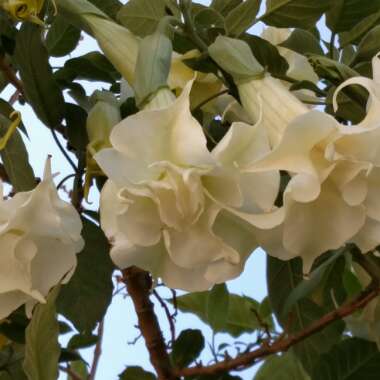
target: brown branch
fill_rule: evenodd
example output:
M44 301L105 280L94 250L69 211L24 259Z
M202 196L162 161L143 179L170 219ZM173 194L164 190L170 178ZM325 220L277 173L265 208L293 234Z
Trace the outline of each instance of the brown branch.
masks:
M149 352L151 362L157 373L159 380L177 380L177 377L174 375L169 356L166 349L166 345L156 316L154 312L154 306L150 299L150 292L152 288L152 279L149 273L142 270L136 267L132 267L123 271L123 279L126 284L128 292L133 302L135 310L137 314L139 327L144 338Z
M206 367L199 366L175 371L178 376L188 376L211 375L232 370L236 370L243 369L254 364L257 360L273 354L286 351L291 347L325 328L332 323L336 321L352 314L356 311L366 306L373 299L380 294L380 288L376 286L371 285L356 298L324 316L305 329L297 333L286 338L281 337L272 343L261 347L253 351L242 354L233 359L229 359Z
M18 92L24 95L24 89L22 83L17 77L14 71L11 66L7 63L4 54L0 55L0 69L3 73L7 80L16 88Z
M98 332L98 340L94 351L94 355L90 373L88 376L88 380L94 380L96 375L100 359L102 352L102 345L104 330L104 320L99 323Z

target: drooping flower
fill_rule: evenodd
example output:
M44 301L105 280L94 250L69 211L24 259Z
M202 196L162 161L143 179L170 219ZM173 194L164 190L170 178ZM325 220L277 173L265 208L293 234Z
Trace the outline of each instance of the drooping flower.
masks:
M76 255L83 247L83 240L80 235L82 224L78 214L73 207L59 198L52 177L49 159L46 165L44 177L35 189L29 192L19 192L13 198L0 201L0 243L1 247L0 264L0 319L5 318L17 308L25 304L28 316L30 315L33 307L37 302L45 302L45 298L51 289L58 284L68 282L76 266Z
M307 112L308 108L300 101L277 79L265 72L263 68L253 55L248 44L243 41L223 36L219 36L209 48L209 52L213 59L223 68L232 75L238 88L242 105L250 117L252 123L256 123L261 117L263 125L267 131L271 146L274 147L278 144L285 128L294 118Z
M247 258L256 246L252 226L229 210L240 209L244 204L237 174L228 158L222 159L223 149L213 154L208 151L202 128L190 113L189 95L191 87L190 82L177 100L168 89L162 89L144 110L124 120L113 129L110 140L113 148L101 150L94 158L109 178L101 193L101 225L113 245L111 255L115 263L122 268L135 265L149 271L156 277L162 278L167 285L191 291L208 289L214 283L223 282L240 274ZM269 203L275 200L261 194L260 206L270 208ZM249 199L246 211L258 211L258 205ZM237 148L231 144L230 151L224 153L234 157L232 150ZM231 167L223 166L223 161L228 161Z

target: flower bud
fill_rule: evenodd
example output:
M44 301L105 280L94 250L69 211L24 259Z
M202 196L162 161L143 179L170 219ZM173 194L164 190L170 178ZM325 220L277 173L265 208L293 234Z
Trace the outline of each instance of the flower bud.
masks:
M98 152L103 149L111 146L109 138L112 128L121 121L121 118L119 106L117 99L111 93L96 91L93 96L92 100L96 102L88 115L86 126L87 132L89 139L89 143L87 147L87 158L86 156L87 165L85 187L85 195L87 199L92 179L94 176L103 174L93 157Z
M122 26L111 20L108 16L95 6L86 0L57 0L57 4L60 11L62 11L80 22L97 41L100 47L106 56L120 73L130 84L133 83L134 72L138 53L138 48L139 42L138 38Z

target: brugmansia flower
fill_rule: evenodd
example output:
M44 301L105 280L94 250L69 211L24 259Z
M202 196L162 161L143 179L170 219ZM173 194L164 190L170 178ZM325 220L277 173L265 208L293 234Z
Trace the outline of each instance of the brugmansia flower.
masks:
M278 144L285 128L295 117L308 111L307 107L292 94L286 88L280 81L265 73L263 68L253 55L249 46L243 41L222 36L219 36L209 48L209 52L213 59L223 68L232 75L238 88L243 107L251 118L253 123L256 123L262 115L262 122L266 129L270 140L271 146L274 147Z
M50 160L48 160L46 166L43 180L33 191L17 193L13 198L0 201L0 244L1 248L0 263L0 319L5 318L16 309L25 303L27 315L30 315L33 307L37 302L45 302L45 298L52 287L60 283L68 281L76 266L76 255L83 247L83 241L80 234L82 226L81 221L75 209L69 204L59 199L52 177L50 165Z
M38 15L41 11L44 4L45 0L1 0L0 4L4 10L8 12L14 19L21 21L30 21L39 24L43 24L43 22L39 19Z
M115 263L122 268L135 265L151 272L153 276L162 278L168 286L192 291L208 289L214 283L223 282L240 274L246 259L256 246L253 230L247 222L230 212L243 206L242 192L230 158L239 156L236 145L232 144L229 151L222 149L212 154L208 151L202 128L192 116L189 109L190 82L177 100L167 89L160 90L155 98L148 104L148 108L124 120L113 129L110 138L113 148L100 151L94 156L99 165L109 178L101 193L101 225L113 245L111 255ZM248 201L246 211L258 211L260 207L270 208L270 195L262 195L258 202ZM247 132L245 137L256 137L256 133ZM230 168L220 165L224 160L230 164Z
M289 172L289 181L283 195L284 223L271 231L261 235L261 242L270 254L286 260L299 255L303 260L305 273L309 271L314 260L325 251L338 248L347 242L355 242L364 254L380 244L380 204L378 193L380 178L380 156L377 142L380 136L379 121L379 61L376 57L373 62L374 80L363 78L353 78L345 82L338 88L334 98L344 86L358 84L366 87L370 94L367 117L358 125L350 126L341 125L329 115L316 111L311 111L293 120L285 130L280 142L274 150L262 159L249 166L248 172L275 170L282 170Z

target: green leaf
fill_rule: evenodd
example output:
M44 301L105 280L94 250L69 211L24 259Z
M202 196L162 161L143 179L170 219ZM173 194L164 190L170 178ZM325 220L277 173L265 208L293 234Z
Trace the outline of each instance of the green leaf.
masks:
M121 76L119 74L105 56L98 52L91 52L82 56L71 59L65 62L64 68L60 69L54 74L57 81L66 82L64 81L71 82L76 79L82 79L92 81L101 81L113 84Z
M57 16L52 24L46 37L46 46L50 55L56 57L62 57L69 54L74 50L78 43L81 35L81 31L77 28L68 23L63 17Z
M33 170L29 162L28 153L20 133L16 130L9 139L4 149L0 151L0 155L4 165L5 170L13 187L16 192L25 191L30 191L36 186L36 182ZM0 116L0 136L3 136L10 126L10 120L1 115Z
M151 96L155 94L160 88L167 86L167 80L169 73L171 64L172 50L173 50L170 38L164 33L158 30L151 35L146 37L140 42L135 74L134 88L136 95L136 100L138 105L146 101L150 100Z
M38 305L34 311L32 320L26 330L26 343L24 368L29 380L56 380L58 377L58 363L60 355L60 347L58 341L59 327L56 310L56 300L61 287L55 287L48 296L47 303Z
M171 358L175 368L182 368L186 367L196 360L201 353L205 346L204 338L200 330L187 329L181 332L179 336L173 344L173 349L171 354Z
M112 18L116 18L118 12L122 6L122 3L118 0L88 0L92 3L106 14Z
M98 342L98 336L90 334L83 334L85 335L79 334L75 334L77 335L72 336L68 344L68 349L73 350L86 348L90 347L94 345Z
M244 41L238 39L222 36L218 36L214 43L209 46L208 51L212 59L221 67L230 74L231 74L236 81L243 80L249 80L256 77L264 72L264 68L257 60L253 54L248 44Z
M307 29L315 25L322 15L331 5L330 0L267 0L266 7L266 13L259 19L268 25L279 27L295 27Z
M156 376L153 374L144 370L143 368L135 366L132 366L127 368L124 372L119 375L119 379L122 380L155 380Z
M253 54L260 64L268 70L268 72L277 77L285 75L289 67L288 63L285 58L280 55L277 47L276 47L269 42L262 38L250 34L246 34L241 37L250 47Z
M86 128L87 116L87 112L81 107L75 104L69 103L65 103L65 116L68 134L68 139L70 146L74 148L77 151L85 151L89 141Z
M310 380L310 378L303 368L301 364L293 353L290 351L280 356L276 355L272 356L265 360L264 364L260 368L253 380Z
M242 3L242 0L213 0L211 4L211 7L220 13L221 15L226 16L234 9Z
M61 91L54 79L51 67L49 63L49 58L46 47L43 44L41 38L41 29L30 23L24 23L20 31L17 36L17 42L15 56L25 91L28 102L30 103L39 119L46 125L53 128L61 124L64 113L64 99Z
M83 362L84 361L79 360L70 363L70 369L82 379L87 379L89 374L88 373L87 365ZM76 379L75 379L69 375L68 374L67 380L78 380Z
M225 24L228 35L233 36L239 36L248 29L255 23L256 17L260 7L261 0L246 0L240 4L230 11L225 20Z
M95 328L96 324L102 320L111 301L113 286L112 281L113 265L109 256L109 244L101 229L90 221L83 219L84 229L83 227L82 235L85 241L85 248L78 256L78 265L74 275L68 284L63 286L58 301L58 311L72 322L79 332L90 332ZM84 313L83 310L92 311Z
M304 55L308 53L323 55L323 51L317 38L310 32L302 29L296 28L291 34L287 40L280 44L280 46L287 48L296 52Z
M365 18L356 25L350 30L346 32L340 33L340 43L342 47L346 46L350 44L355 44L359 43L361 39L366 33L380 22L380 10L378 12L371 14Z
M252 332L260 328L259 322L258 322L254 311L258 312L260 309L260 304L256 301L248 297L244 297L234 294L229 294L229 303L228 311L226 308L227 320L227 324L223 331L235 337L237 337L246 332ZM208 308L209 292L195 292L193 293L178 297L177 302L178 309L184 312L189 312L195 314L205 323L209 325L215 331L215 327L208 318ZM268 318L262 318L270 327L274 325L270 317Z
M166 0L129 0L127 4L123 5L118 14L117 17L120 23L126 27L133 33L139 36L144 37L153 33L156 29L161 19L167 14L165 8L169 7L172 12L176 15L177 9L169 4Z
M294 333L302 330L308 326L314 321L322 317L327 311L320 307L310 300L306 299L296 303L292 309L291 313L285 314L284 311L285 302L289 295L302 280L302 263L300 259L295 259L288 261L284 261L268 256L267 269L267 278L269 298L274 312L279 323L287 333ZM344 326L343 322L339 321L331 325L319 333L308 338L294 346L294 352L301 361L304 368L310 373L319 355L327 350L340 339Z
M380 353L376 344L356 338L343 340L340 344L335 346L326 354L322 355L314 369L312 379L315 380L378 380L380 371Z
M342 250L335 253L331 253L331 257L328 259L316 269L311 272L307 279L303 280L293 289L291 291L286 301L283 309L283 313L288 314L296 303L302 299L312 294L321 284L325 275L327 275L334 267L335 261L341 258L344 252Z
M326 23L329 28L336 33L347 31L354 27L361 21L368 16L378 11L380 7L380 0L333 0L331 9L326 13Z
M353 60L356 64L358 61L369 61L379 52L380 48L380 24L369 31L363 38L358 46L356 54Z
M207 312L207 318L210 322L213 327L215 332L222 331L226 328L228 315L226 311L229 307L229 293L227 288L225 284L216 284L210 292L208 297Z

